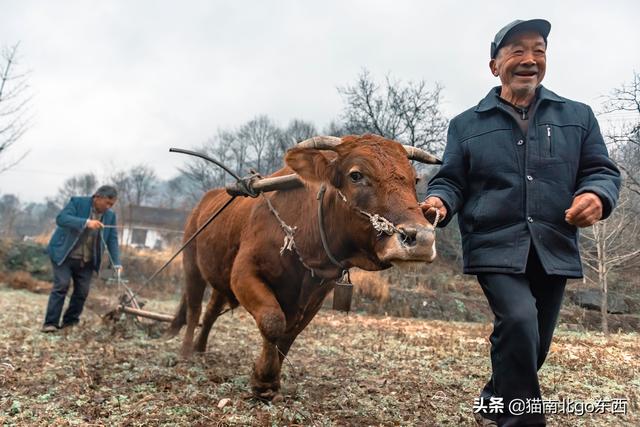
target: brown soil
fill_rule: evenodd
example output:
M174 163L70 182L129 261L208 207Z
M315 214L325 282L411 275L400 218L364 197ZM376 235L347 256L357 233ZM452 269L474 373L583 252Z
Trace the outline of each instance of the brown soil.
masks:
M258 353L259 337L251 317L240 308L221 317L213 329L208 352L185 362L178 357L180 338L168 340L158 338L163 327L151 324L139 329L130 320L104 324L96 312L103 313L117 300L118 289L114 287L93 290L80 326L54 334L39 333L47 296L0 286L0 425L124 425L345 426L377 425L473 426L472 403L489 373L489 324L435 321L354 314L347 315L323 310L294 344L283 370L284 401L273 406L252 400L248 386L252 362ZM628 398L628 414L549 415L549 426L607 426L640 425L640 340L637 333L612 334L609 338L597 333L569 331L560 326L547 362L540 373L544 398L590 402L610 398ZM147 309L169 313L175 309L176 300L150 299Z

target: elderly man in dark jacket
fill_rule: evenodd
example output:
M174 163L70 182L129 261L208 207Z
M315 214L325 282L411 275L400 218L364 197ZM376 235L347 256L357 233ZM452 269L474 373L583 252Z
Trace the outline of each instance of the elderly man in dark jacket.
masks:
M110 186L102 186L91 197L73 197L56 218L57 227L50 240L48 250L52 262L54 274L53 287L49 298L42 332L54 332L60 327L72 326L78 323L84 304L89 292L93 271L99 272L103 249L105 245L116 270L121 270L117 235L115 214L111 209L117 198L117 190ZM66 295L73 278L73 292L67 309L62 319L62 325L59 324Z
M610 215L616 204L620 182L619 171L609 157L595 117L589 106L561 97L540 85L546 71L546 50L550 24L544 20L514 21L498 32L491 46L490 70L501 82L501 86L494 88L477 105L454 118L450 123L442 167L430 182L427 198L421 207L428 218L439 214L442 227L457 213L462 237L464 272L476 275L495 316L491 345L492 376L480 394L485 406L491 397L503 398L503 414L486 413L478 420L489 425L545 425L544 413L526 413L517 417L509 407L510 401L541 398L537 372L542 365L549 349L561 305L566 279L581 277L582 271L578 247L578 227L586 227Z

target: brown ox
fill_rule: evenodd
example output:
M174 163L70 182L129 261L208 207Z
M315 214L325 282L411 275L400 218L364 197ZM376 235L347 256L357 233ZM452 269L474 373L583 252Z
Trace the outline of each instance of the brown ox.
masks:
M318 191L323 182L327 188L323 201L324 226L329 239L330 253L345 266L379 271L399 262L431 262L435 257L434 231L419 209L415 188L416 174L401 144L373 135L342 137L342 143L329 150L296 147L288 151L285 160L287 166L273 175L279 176L295 172L304 180L304 187L285 191L277 191L265 195L286 224L297 227L294 240L298 253L286 250L281 254L284 232L264 197L237 199L186 248L183 257L186 285L180 306L171 327L174 334L186 323L187 327L182 348L183 356L189 356L193 350L205 352L209 331L225 304L235 308L239 303L253 316L263 338L262 351L254 366L252 382L253 393L262 398L271 399L279 394L281 364L294 340L317 313L325 297L333 288L342 270L330 261L321 243L318 219ZM191 236L208 217L230 198L223 189L208 191L191 214L185 229L185 236ZM367 218L360 210L385 217L405 233L389 235L376 232ZM194 346L192 337L200 315L203 296L207 282L213 289L203 320L203 325Z

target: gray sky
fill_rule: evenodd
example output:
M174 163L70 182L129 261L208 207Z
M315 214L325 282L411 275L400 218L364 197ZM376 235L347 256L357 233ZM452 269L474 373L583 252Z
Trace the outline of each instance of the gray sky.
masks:
M634 70L640 71L640 1L540 1L516 2L505 8L505 1L301 1L170 1L150 0L60 1L0 0L0 46L20 42L20 60L31 71L33 125L12 151L13 156L29 149L29 155L15 168L0 175L0 193L15 193L24 201L41 201L54 194L65 179L75 174L92 171L103 177L114 167L122 168L145 162L154 168L161 178L171 178L186 158L167 152L170 146L189 148L201 144L219 130L233 128L260 114L267 114L282 126L294 117L309 120L321 128L339 115L343 104L335 88L352 82L365 66L377 80L390 73L397 79L439 82L444 86L444 111L450 117L477 103L497 81L488 71L489 44L497 30L514 19L546 18L552 23L547 56L548 67L544 85L563 96L585 102L598 109L603 95L631 78Z

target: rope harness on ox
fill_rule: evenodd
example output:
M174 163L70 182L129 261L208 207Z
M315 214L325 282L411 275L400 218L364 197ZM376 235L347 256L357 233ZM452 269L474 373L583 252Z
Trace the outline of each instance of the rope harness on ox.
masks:
M323 202L326 191L326 185L322 184L319 190L316 198L318 201L318 225L323 249L331 263L337 267L342 271L338 283L350 284L349 269L345 264L337 259L333 254L329 246L329 242L325 228ZM288 225L281 217L278 212L274 207L269 198L262 193L269 209L278 222L285 235L282 246L280 249L280 256L286 251L294 252L301 263L310 273L312 277L318 276L318 273L306 263L299 251L295 241L295 233L298 227ZM359 213L368 218L373 228L377 233L377 238L385 234L390 236L397 233L403 237L403 242L408 237L403 230L384 217L378 214L372 214L366 211L351 205L345 195L339 189L335 189L339 199L343 201L349 208ZM434 223L434 228L439 218L439 213L436 211L436 219Z
M290 226L283 221L278 212L273 206L269 198L262 192L262 196L265 200L269 209L277 220L285 235L283 245L280 249L280 255L282 256L287 250L295 253L297 256L300 262L310 273L313 278L318 276L314 269L307 264L299 252L294 239L294 235L297 229L297 226Z
M377 236L379 237L383 234L392 235L395 233L402 235L406 240L406 233L396 226L390 221L378 214L372 214L361 209L351 206L348 202L346 196L337 188L337 193L342 201L343 200L350 208L355 210L368 218L370 222L374 229L378 232Z

